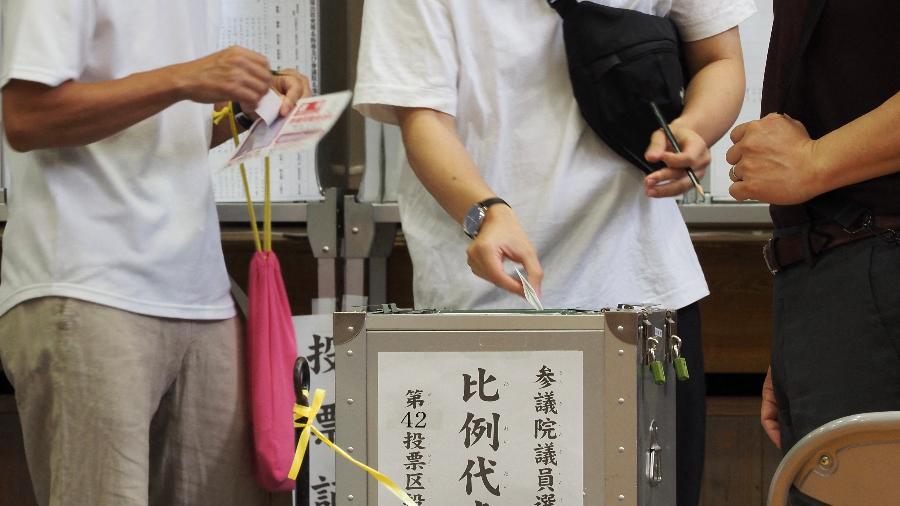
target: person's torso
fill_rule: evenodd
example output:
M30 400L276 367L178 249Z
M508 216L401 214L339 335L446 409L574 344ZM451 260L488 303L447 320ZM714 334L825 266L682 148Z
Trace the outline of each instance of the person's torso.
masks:
M211 129L211 106L184 101L101 141L80 147L45 149L20 154L7 149L6 167L10 167L9 218L4 237L0 312L29 297L59 295L81 298L139 313L178 318L228 318L235 312L230 300L207 161ZM81 54L79 82L102 82L198 58L216 50L218 10L216 2L162 0L147 2L100 0L90 3L93 31L88 33ZM26 49L12 48L12 77L16 77L17 54L28 54Z
M552 307L597 307L624 302L654 302L680 307L706 295L706 286L681 216L673 199L650 199L643 194L642 173L608 148L583 122L569 80L560 18L544 0L526 1L499 0L490 2L447 2L459 58L457 127L461 138L491 190L510 203L540 255L546 275L543 287L545 302ZM522 302L470 274L465 261L466 240L456 223L446 215L410 173L401 179L400 201L404 228L416 268L416 305L456 308L515 307ZM672 2L642 1L603 2L665 16Z
M827 0L798 69L795 60L805 20L809 14L810 0L775 0L775 17L767 64L764 88L762 113L783 112L801 121L815 140L876 108L900 90L900 66L895 64L900 47L897 37L900 17L900 2L880 0ZM880 214L900 214L900 172L842 188L832 193L861 204ZM806 205L793 206L772 206L772 216L776 226L787 227L818 218ZM796 76L790 90L786 89L791 75L796 71Z

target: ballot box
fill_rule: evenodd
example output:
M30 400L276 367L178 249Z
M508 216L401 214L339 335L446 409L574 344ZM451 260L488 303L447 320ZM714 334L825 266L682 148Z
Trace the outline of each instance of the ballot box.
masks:
M599 311L455 312L399 310L389 305L376 312L346 312L334 314L334 339L336 354L336 440L341 447L394 480L419 504L439 506L537 506L668 505L675 504L675 380L685 376L674 312L651 307L624 305ZM343 506L381 506L402 504L389 491L343 458L336 463L336 504Z

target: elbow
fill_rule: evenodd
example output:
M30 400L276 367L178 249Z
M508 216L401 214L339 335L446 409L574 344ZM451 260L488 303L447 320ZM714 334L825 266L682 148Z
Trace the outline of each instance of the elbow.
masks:
M15 151L24 153L36 149L37 145L33 133L27 128L23 127L17 122L6 121L4 124L6 138L9 146Z
M37 135L39 135L39 129L32 127L40 123L31 119L16 103L12 103L8 99L7 94L4 89L3 99L3 107L2 124L8 145L14 150L20 152L27 152L37 148Z

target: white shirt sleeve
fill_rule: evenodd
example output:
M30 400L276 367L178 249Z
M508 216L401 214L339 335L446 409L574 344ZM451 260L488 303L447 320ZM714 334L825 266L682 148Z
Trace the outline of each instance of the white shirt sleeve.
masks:
M28 80L52 86L56 86L68 80L78 78L86 66L87 50L94 32L94 2L86 0L3 0L3 17L2 66L0 70L0 87L4 86L12 79Z
M678 28L681 37L684 42L696 41L722 33L736 26L756 12L756 7L753 0L674 0L669 15Z
M394 107L413 107L434 109L452 115L457 115L457 78L459 69L455 37L449 11L443 0L365 0L354 107L362 114L377 120L392 123L397 123Z

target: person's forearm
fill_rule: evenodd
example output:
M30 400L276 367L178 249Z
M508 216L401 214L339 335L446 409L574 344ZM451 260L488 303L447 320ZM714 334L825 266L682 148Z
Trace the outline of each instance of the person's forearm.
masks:
M685 51L689 69L693 74L685 92L685 105L683 114L671 124L685 127L695 131L711 146L723 136L732 126L740 111L745 91L744 68L737 27L728 31L700 41L686 43Z
M815 166L817 194L882 176L900 172L900 92L877 108L813 142L813 166Z
M452 218L461 223L466 213L473 204L495 195L485 182L459 138L455 128L455 120L452 116L430 109L400 109L398 115L409 162L416 175L425 187Z
M101 140L158 113L186 97L181 88L177 72L168 67L152 71L138 73L119 79L94 83L68 82L54 88L30 82L14 82L3 89L4 122L9 141L13 148L22 151L52 147L80 146Z

